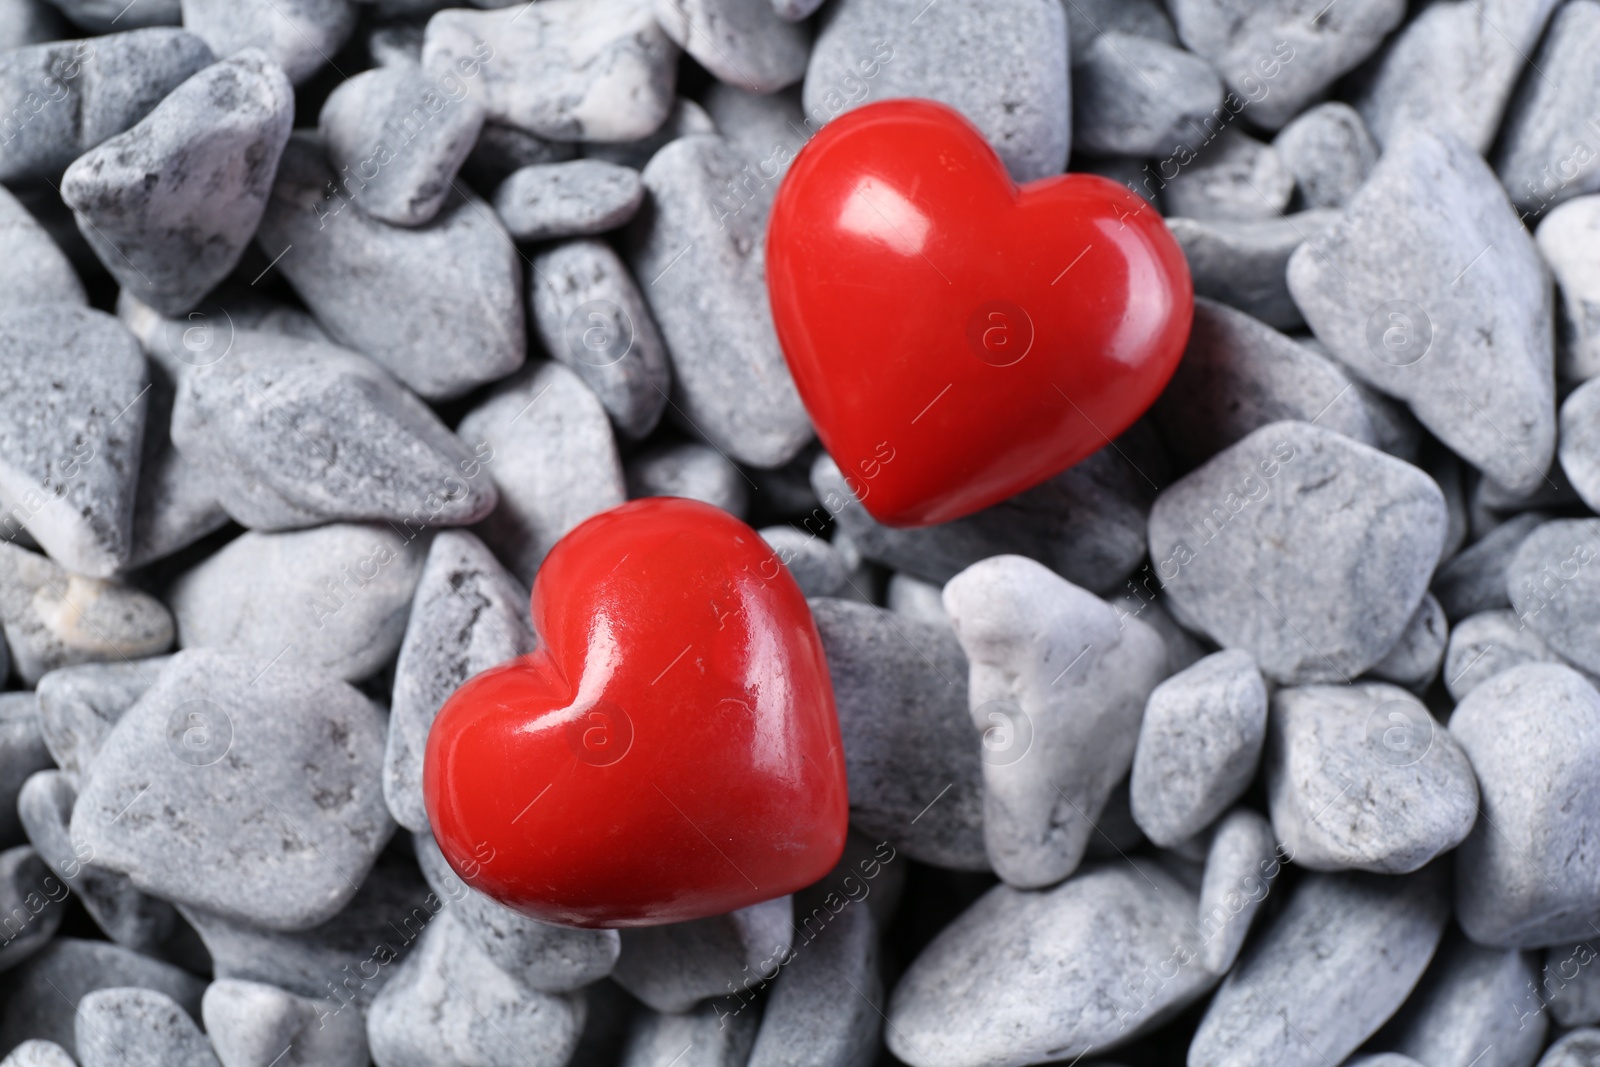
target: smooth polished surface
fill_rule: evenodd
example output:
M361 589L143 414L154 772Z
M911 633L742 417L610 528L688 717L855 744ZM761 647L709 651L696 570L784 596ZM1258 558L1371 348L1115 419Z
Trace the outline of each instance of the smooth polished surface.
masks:
M651 498L623 504L582 523L555 546L537 573L531 615L541 643L535 652L470 679L445 703L429 734L423 779L429 817L443 855L466 881L509 906L542 921L588 927L653 925L719 914L797 890L826 875L842 852L847 826L846 777L830 679L817 631L799 587L758 534L720 509L678 498Z
M1103 448L1146 410L1167 383L1185 347L1194 305L1185 257L1155 209L1123 186L1095 175L1068 174L1016 186L979 132L953 109L927 100L892 100L861 107L827 125L798 155L776 197L768 231L767 279L775 325L793 376L823 443L871 514L887 524L914 526L949 521L1015 495Z

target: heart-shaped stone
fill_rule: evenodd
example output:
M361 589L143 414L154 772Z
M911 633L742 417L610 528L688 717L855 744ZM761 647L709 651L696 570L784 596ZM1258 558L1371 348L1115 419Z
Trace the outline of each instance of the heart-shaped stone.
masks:
M830 679L817 631L799 587L758 534L720 509L677 498L649 498L621 505L584 522L559 542L542 563L533 586L532 619L540 641L536 651L472 678L445 702L429 733L424 769L425 801L438 844L453 868L474 887L536 919L576 927L650 926L720 914L800 889L827 874L842 853L847 825L846 778Z
M1016 186L981 133L957 112L933 101L909 99L868 104L830 123L798 154L776 197L768 229L767 280L776 330L802 399L825 446L872 516L903 527L945 522L979 510L1037 484L1105 446L1141 415L1162 391L1183 353L1193 312L1192 282L1183 254L1156 210L1128 189L1099 176L1071 173Z

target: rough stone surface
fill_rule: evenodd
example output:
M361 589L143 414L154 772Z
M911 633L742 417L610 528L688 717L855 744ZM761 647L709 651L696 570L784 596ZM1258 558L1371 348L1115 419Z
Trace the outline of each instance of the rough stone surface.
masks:
M1575 945L1552 946L1544 952L1540 982L1542 995L1535 1003L1522 1002L1520 1015L1530 1009L1535 1012L1547 1004L1555 1023L1565 1027L1588 1026L1600 1021L1600 970L1592 966L1597 958L1595 946L1589 942L1581 942Z
M624 465L629 498L656 496L677 496L706 502L743 519L748 507L753 485L734 463L711 446L690 442L652 447L631 455Z
M1600 555L1600 519L1559 519L1542 524L1525 537L1506 566L1507 593L1522 624L1530 628L1554 650L1577 667L1591 673L1600 673L1600 604L1594 591L1600 588L1600 567L1593 566Z
M337 54L354 29L359 5L349 0L180 0L184 25L205 41L218 56L228 56L250 47L262 49L297 85L306 80Z
M68 888L41 859L35 849L27 844L0 851L0 914L4 915L4 941L0 945L0 971L13 969L46 947L60 926L65 915Z
M540 240L602 233L622 226L636 214L644 199L644 190L638 170L597 159L576 160L533 165L516 170L495 190L494 207L511 235L520 240Z
M1222 131L1199 155L1195 161L1181 170L1162 189L1164 207L1173 215L1204 220L1274 219L1287 208L1295 186L1295 176L1273 147L1231 127Z
M798 82L805 76L809 57L810 33L774 11L772 0L654 0L653 13L668 37L719 80L752 92L771 93Z
M739 1010L719 1004L707 1004L690 1012L665 1014L649 1011L641 1012L631 1026L618 1063L623 1067L743 1067L748 1063L758 1024L754 1010Z
M1540 1059L1537 1067L1589 1067L1600 1058L1600 1029L1584 1028L1563 1035Z
M1079 43L1074 35L1072 143L1077 150L1104 155L1156 156L1172 151L1174 144L1195 136L1223 103L1223 88L1213 68L1202 59L1172 43L1114 30L1092 36L1079 53ZM1074 7L1066 7L1071 22Z
M1592 511L1600 507L1600 389L1587 382L1567 396L1560 409L1560 441L1558 453L1561 468L1566 474L1574 489Z
M1467 617L1452 630L1443 672L1444 684L1454 700L1460 701L1478 685L1501 672L1524 663L1565 663L1531 628L1521 625L1515 613L1509 610L1490 610Z
M76 1061L61 1046L49 1041L29 1040L18 1045L4 1060L0 1060L0 1067L77 1067Z
M1511 602L1508 593L1508 568L1517 551L1532 532L1549 520L1550 515L1540 512L1526 512L1510 518L1440 565L1433 579L1432 590L1450 619L1458 620L1475 613L1509 607Z
M1293 253L1304 244L1319 249L1323 233L1340 217L1334 210L1316 209L1264 220L1201 220L1170 218L1166 223L1186 254L1197 295L1214 299L1256 317L1275 329L1290 330L1303 326L1301 313L1290 293L1284 270Z
M41 304L66 304L87 305L87 299L81 281L68 259L46 230L10 192L0 188L0 289L7 293L7 307ZM4 21L5 13L0 11L0 21Z
M719 131L703 107L694 101L680 96L674 101L665 121L651 134L640 139L614 143L587 142L581 146L582 157L600 160L641 170L661 147L674 140L696 134L715 134ZM560 160L531 160L527 164Z
M1582 194L1600 191L1600 161L1593 144L1595 132L1584 120L1600 107L1600 77L1592 60L1600 41L1600 5L1590 0L1576 0L1556 8L1538 53L1528 61L1539 73L1524 78L1506 110L1494 156L1494 166L1514 203L1524 211L1537 212Z
M368 1062L364 1022L356 1013L329 1013L324 1005L265 984L223 978L207 987L200 1007L206 1031L222 1067L364 1067Z
M1593 251L1600 243L1600 196L1582 197L1560 205L1544 216L1535 230L1536 246L1556 277L1561 295L1558 337L1558 368L1561 378L1583 380L1600 376L1600 257Z
M1534 954L1481 947L1457 935L1449 936L1405 1007L1386 1029L1384 1045L1430 1066L1465 1067L1475 1062L1482 1067L1531 1067L1543 1047L1548 1019L1545 1013L1528 1010L1538 1003L1530 994L1537 980Z
M1310 108L1284 126L1271 143L1293 175L1305 205L1312 208L1337 208L1343 205L1364 182L1377 162L1379 151L1358 112L1342 102L1327 102Z
M690 1010L703 999L720 996L770 978L789 954L796 934L791 897L784 896L719 916L661 926L630 928L622 931L621 950L611 979L654 1011L678 1013Z
M78 1058L83 1067L218 1067L218 1062L205 1035L184 1007L171 997L159 991L134 987L121 987L91 991L79 1001L75 1026Z
M1254 811L1241 806L1218 820L1207 849L1199 895L1198 924L1203 938L1199 953L1201 967L1220 977L1233 967L1247 935L1281 870L1283 849L1276 845L1270 822Z
M1437 675L1445 655L1449 636L1449 628L1442 606L1431 593L1425 593L1421 602L1396 644L1382 660L1371 668L1369 673L1374 677L1395 683L1418 692L1424 691Z

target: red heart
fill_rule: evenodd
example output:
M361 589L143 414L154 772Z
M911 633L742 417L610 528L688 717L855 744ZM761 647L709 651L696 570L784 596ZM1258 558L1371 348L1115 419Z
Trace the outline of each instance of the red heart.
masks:
M651 926L723 913L800 889L827 874L842 853L847 825L846 779L832 689L820 640L801 591L759 534L719 509L688 500L658 497L627 503L587 520L557 543L533 583L532 619L540 641L535 652L469 679L443 706L428 735L423 786L431 825L444 855L466 882L539 921L586 927Z
M1157 212L1129 189L1096 175L1068 174L1016 186L982 135L956 111L928 100L891 100L864 106L830 123L799 152L776 196L767 233L767 278L775 326L798 390L824 444L870 513L885 523L913 526L949 521L1003 500L1058 473L1109 443L1144 412L1164 388L1186 346L1194 294L1185 258Z

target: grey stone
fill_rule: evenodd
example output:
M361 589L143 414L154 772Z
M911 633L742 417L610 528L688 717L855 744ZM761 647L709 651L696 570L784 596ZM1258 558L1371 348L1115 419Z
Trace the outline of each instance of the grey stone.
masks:
M1538 1061L1538 1067L1590 1067L1600 1060L1600 1029L1584 1028L1567 1033L1554 1043Z
M44 948L55 934L65 916L68 888L42 860L32 846L20 845L0 852L0 932L0 971L13 969Z
M717 137L696 135L675 140L656 153L642 173L650 198L633 225L631 263L670 351L675 379L674 402L687 425L734 460L760 467L778 467L796 455L812 437L812 428L785 363L774 330L765 290L765 212L759 201L747 209L729 211L717 199L743 166L727 142Z
M198 1016L204 981L176 967L109 943L65 937L56 939L32 959L6 975L0 985L0 1046L9 1049L28 1039L48 1040L74 1055L78 1051L74 1033L78 1005L85 995L97 990L122 987L153 989L172 998L192 1016Z
M1207 220L1276 219L1288 207L1295 185L1295 176L1273 147L1231 127L1222 131L1189 166L1182 168L1162 189L1164 207L1175 216Z
M716 134L718 130L706 111L695 101L681 97L674 100L665 121L650 135L634 140L617 143L586 143L581 146L582 156L642 170L660 148L676 139L697 134Z
M1556 278L1561 294L1558 337L1558 371L1561 378L1583 380L1600 376L1600 258L1593 253L1600 239L1600 196L1580 197L1562 204L1545 215L1535 230L1535 244Z
M1137 743L1144 706L1167 660L1163 642L1153 629L1134 618L1120 618L1108 604L1023 556L999 556L976 564L951 579L942 592L945 608L969 662L968 701L972 722L982 735L984 791L983 829L987 855L996 873L1010 885L1029 889L1052 885L1076 869L1113 788L1127 773Z
M1071 138L1066 18L1059 5L1031 0L947 0L927 8L923 0L841 0L825 10L805 80L803 97L806 114L825 122L843 112L873 100L907 96L931 98L961 111L984 135L1019 183L1062 172Z
M617 930L569 928L542 923L517 913L467 885L449 865L431 835L417 834L414 839L415 851L421 870L436 898L450 909L465 937L490 960L530 988L545 993L572 992L606 977L617 963L621 944Z
M1365 181L1378 159L1380 151L1357 111L1346 103L1331 101L1310 108L1285 125L1271 142L1279 157L1294 175L1297 187L1306 206L1313 208L1337 208L1343 205Z
M1564 1027L1588 1026L1600 1021L1600 970L1592 966L1597 957L1595 946L1587 941L1573 945L1552 946L1544 952L1542 970L1539 983L1532 992L1519 991L1517 1014L1520 1019L1549 1009L1557 1024Z
M1352 380L1352 384L1366 410L1374 432L1374 446L1415 466L1422 466L1426 433L1405 405L1358 380ZM1459 545L1459 534L1464 534L1465 525L1456 526L1452 523L1452 534L1447 534L1446 550L1452 554ZM1327 358L1327 350L1312 338L1306 338L1301 343ZM1429 467L1430 475L1441 481ZM1436 450L1448 454L1448 449Z
M1197 298L1187 348L1172 378L1152 412L1175 457L1194 466L1262 426L1288 418L1313 423L1375 447L1377 437L1366 407L1341 366L1244 313L1204 298Z
M1443 674L1445 685L1454 700L1459 701L1484 681L1508 669L1529 662L1559 664L1565 662L1533 630L1521 624L1516 614L1509 610L1488 610L1462 619L1451 633Z
M331 678L282 670L266 674L254 658L211 650L181 651L109 735L73 810L71 835L91 847L96 864L126 873L139 888L166 899L272 929L305 930L334 916L352 897L394 828L382 801L381 776L384 725L381 712L356 690Z
M1177 45L1177 36L1170 19L1160 0L1076 0L1065 6L1072 60L1076 65L1098 35L1114 32L1146 38L1170 45Z
M528 594L474 535L466 531L445 531L435 536L419 579L395 670L383 779L384 795L390 812L399 824L420 834L430 828L422 791L423 758L428 731L439 709L454 691L472 675L532 651L536 643L529 616Z
M758 1024L756 1012L731 1010L719 1004L710 1004L689 1012L668 1014L645 1011L635 1018L618 1064L622 1067L744 1067L748 1063Z
M12 183L55 178L79 155L137 123L174 88L214 60L211 50L198 36L180 29L151 27L78 41L57 41L20 48L0 55L0 112L7 117L0 127L7 139L0 151L0 181Z
M626 498L623 474L609 420L601 403L574 373L558 363L535 363L497 387L463 418L456 432L484 461L499 489L500 504L478 528L483 538L521 581L530 586L540 563L557 541L582 521L623 502Z
M807 124L798 87L771 94L752 93L722 82L715 82L702 95L704 106L716 129L746 161L746 178L741 181L737 195L744 197L752 185L769 198L776 193L777 183L813 131Z
M1477 152L1485 152L1491 145L1509 96L1532 55L1556 0L1432 0L1398 32L1362 77L1353 101L1379 143L1385 146L1408 127L1420 127L1457 138Z
M1201 967L1220 977L1232 968L1245 940L1283 865L1270 822L1255 812L1241 806L1218 820L1207 849L1199 896L1198 924L1203 938L1199 953Z
M792 923L793 907L791 898L785 895L719 916L658 926L623 929L620 953L611 979L654 1011L676 1013L690 1010L703 999L741 992L776 973L781 962L789 956L796 931Z
M1583 120L1600 109L1600 78L1591 59L1600 45L1600 5L1590 0L1575 0L1556 9L1537 54L1529 62L1537 73L1524 78L1506 110L1492 161L1514 204L1526 211L1537 212L1581 194L1600 192L1600 157L1593 143L1594 130Z
M92 577L107 577L123 566L129 555L139 453L145 420L147 377L145 362L133 336L110 316L84 307L49 305L0 311L0 495L12 517L26 526L34 540L65 568ZM72 374L63 374L63 356L70 352Z
M1321 0L1296 0L1262 5L1243 0L1173 0L1169 6L1179 37L1186 46L1213 64L1231 89L1250 102L1251 121L1268 129L1278 129L1321 95L1334 81L1370 56L1405 16L1405 0L1363 0L1331 11Z
M201 1003L203 1022L221 1067L365 1067L368 1061L364 1020L355 1013L333 1015L313 1001L262 983L223 979L208 985Z
M1201 220L1168 218L1168 228L1183 249L1189 263L1196 294L1235 307L1280 330L1292 330L1304 324L1301 313L1290 293L1285 271L1292 254L1303 245L1318 248L1325 233L1339 217L1333 210L1315 209L1272 219L1256 220Z
M366 36L367 53L375 67L402 66L420 66L424 31L424 26L413 22L399 22L379 25L371 28ZM421 0L428 15L444 6L446 0Z
M355 203L367 215L396 225L417 227L433 219L452 191L455 175L475 143L484 121L484 111L458 79L434 79L414 65L384 67L367 71L340 83L323 104L318 123L332 169L347 178L354 169L357 187L352 190Z
M506 972L476 948L453 912L446 909L424 932L415 951L403 962L368 1010L368 1037L372 1058L378 1067L562 1067L577 1045L584 1019L584 1003L580 996L543 994L528 988L514 975Z
M1462 142L1416 130L1394 139L1374 171L1315 249L1302 247L1291 258L1287 276L1291 292L1314 332L1354 374L1381 390L1406 401L1419 420L1457 454L1512 491L1529 492L1542 481L1554 447L1550 282L1536 250L1487 165Z
M886 606L891 611L925 623L944 626L951 625L945 612L942 600L942 586L920 580L905 574L897 573L890 576L886 593Z
M359 6L348 0L180 0L184 25L206 41L218 56L227 56L252 47L263 50L297 85L307 80L338 53L354 29Z
M181 1004L163 992L135 987L116 987L87 993L78 1004L76 1023L77 1055L83 1067L218 1067L218 1062L204 1033Z
M1386 1030L1385 1045L1432 1067L1531 1067L1545 1043L1546 1016L1526 1011L1523 1005L1536 979L1535 956L1513 950L1484 948L1456 935L1448 938L1406 1005Z
M773 551L778 561L791 574L806 597L829 597L842 595L850 580L849 571L840 555L827 540L794 527L785 525L762 528L759 533Z
M843 738L853 828L870 839L887 840L912 859L958 870L988 870L983 833L984 786L980 740L974 736L967 701L967 662L949 624L933 624L891 615L876 607L838 599L817 599L810 604L827 659Z
M0 5L0 53L36 44L54 41L68 36L66 23L57 7L43 0L4 0ZM72 0L61 0L69 5Z
M524 167L512 173L495 191L494 206L509 233L518 240L540 240L602 233L624 225L637 213L645 194L638 170L597 159L581 159Z
M1212 654L1162 682L1148 695L1132 763L1130 794L1133 817L1142 831L1157 845L1170 848L1189 840L1220 816L1242 795L1254 779L1267 729L1267 692L1259 671L1247 652L1229 650Z
M79 1067L62 1046L49 1041L29 1040L20 1044L0 1063L0 1067Z
M1595 859L1583 849L1600 816L1596 768L1600 763L1600 692L1570 667L1527 662L1500 673L1475 687L1458 705L1450 721L1450 731L1470 759L1480 787L1482 819L1456 853L1456 916L1467 936L1484 945L1518 948L1564 943L1594 932L1593 917L1600 908Z
M806 75L810 41L809 31L778 15L770 0L654 0L653 13L668 37L719 80L752 92L771 93L798 82Z
M1591 511L1600 509L1600 388L1592 381L1586 382L1571 393L1560 407L1558 456L1561 466L1577 493Z
M348 181L335 179L314 136L294 135L284 151L272 196L256 237L262 251L280 270L335 340L370 357L427 400L454 398L515 371L524 361L526 345L517 251L489 207L475 197L452 192L435 218L425 226L395 228L348 206Z
M1600 601L1596 600L1595 589L1600 586L1600 568L1590 567L1600 553L1600 519L1559 519L1542 524L1524 538L1506 566L1507 592L1522 624L1529 627L1555 651L1578 668L1600 674Z
M224 283L201 308L178 318L166 318L124 290L118 293L117 318L135 335L154 367L164 371L174 390L176 381L193 368L208 366L228 356L235 333L246 330L327 344L336 343L311 314L304 309L272 299L247 286Z
M525 167L565 161L576 157L578 146L571 143L549 141L515 127L493 122L485 122L476 143L463 166L463 173L480 188L489 189L495 188L514 172Z
M57 669L43 676L36 685L41 738L54 762L74 788L83 780L94 758L113 726L159 675L171 657L156 657L140 660L91 663Z
M1286 684L1349 679L1381 661L1402 635L1421 600L1438 557L1446 525L1445 503L1437 486L1418 469L1336 433L1303 423L1279 422L1258 429L1164 491L1150 512L1150 556L1181 621L1193 624L1224 647L1250 651L1265 676Z
M615 251L601 240L572 240L542 250L530 261L529 304L535 329L548 354L574 372L598 398L620 434L627 439L645 438L655 427L668 402L671 374L667 353L654 320L635 281ZM598 161L584 160L555 166L611 166Z
M186 313L234 269L259 225L294 115L293 90L283 72L259 49L250 48L202 70L179 86L133 127L91 149L68 167L60 183L61 198L73 209L80 230L107 270L141 301L172 317Z
M1074 36L1072 140L1076 150L1104 155L1157 156L1171 151L1175 143L1193 137L1223 104L1223 88L1213 68L1202 59L1168 42L1111 30L1082 43L1082 53ZM1073 14L1072 6L1067 7L1069 22Z
M0 289L6 293L8 308L36 304L68 304L87 305L87 299L81 282L68 259L46 230L10 192L0 188Z
M708 503L741 518L746 515L752 485L738 467L714 448L700 443L688 442L649 447L629 457L624 465L629 497L634 498L654 496L679 496Z
M95 33L105 33L149 26L175 26L181 23L180 0L153 0L130 7L121 0L49 0L76 25Z
M1472 614L1511 606L1508 591L1508 567L1522 544L1532 532L1549 520L1550 515L1540 512L1527 512L1512 517L1440 565L1433 579L1432 589L1449 619L1458 620Z
M1153 573L1147 568L1138 573L1139 583L1131 578L1124 584L1124 593L1108 597L1108 601L1117 612L1120 621L1130 617L1137 618L1151 626L1162 638L1167 651L1167 660L1161 674L1164 680L1192 666L1207 655L1209 648L1176 621L1153 583Z
M1161 1023L1207 992L1217 979L1196 963L1196 896L1158 865L1142 857L1089 867L1060 885L1038 893L997 885L937 934L901 977L891 996L885 1037L890 1051L914 1067L996 1067L1066 1059L1134 1037ZM1166 981L1143 977L1158 971Z
M1449 519L1441 561L1451 561L1462 549L1471 530L1470 508L1464 483L1466 479L1464 465L1452 452L1434 442L1430 444L1417 463L1433 478L1445 495Z
M1310 874L1296 885L1282 911L1259 933L1213 999L1187 1053L1192 1067L1213 1067L1237 1063L1269 1063L1283 1067L1320 1067L1345 1060L1401 1005L1423 973L1438 944L1450 912L1441 872L1436 868L1401 877L1360 874Z
M141 591L99 579L69 573L49 559L11 544L0 543L0 624L11 655L13 669L25 684L34 685L48 672L75 664L145 658L163 652L173 643L174 619L161 602Z
M247 532L177 578L167 593L183 648L218 648L254 657L263 669L309 670L352 680L369 677L392 658L402 642L411 600L426 557L426 539L413 540L385 527L337 523L308 530L277 533Z
M672 103L678 51L652 15L651 0L546 0L545 4L489 11L445 10L429 19L423 47L423 67L438 77L457 72L492 122L503 123L554 140L621 142L647 137L665 121Z
M1412 694L1386 683L1363 683L1351 686L1308 686L1278 690L1272 697L1264 765L1268 803L1274 831L1298 866L1320 871L1356 869L1386 874L1411 873L1462 842L1473 828L1478 813L1478 792L1473 767L1457 742Z
M498 495L478 456L440 422L433 412L374 362L345 348L241 329L235 333L228 357L185 373L179 385L171 423L172 442L198 467L228 513L252 530L284 530L334 521L385 520L413 536L426 526L470 524L493 511Z
M125 875L93 865L91 849L71 839L70 822L77 792L61 772L42 770L27 780L16 805L31 842L51 871L75 894L96 924L114 941L140 953L156 954L173 931L178 917L170 904L140 892Z
M17 802L27 780L35 773L53 767L52 756L41 726L40 701L32 692L0 693L0 848L25 841L25 827L19 816Z
M1400 685L1417 692L1424 690L1437 675L1445 655L1449 636L1449 627L1442 607L1431 593L1425 593L1421 602L1395 645L1386 656L1368 671L1374 677Z

